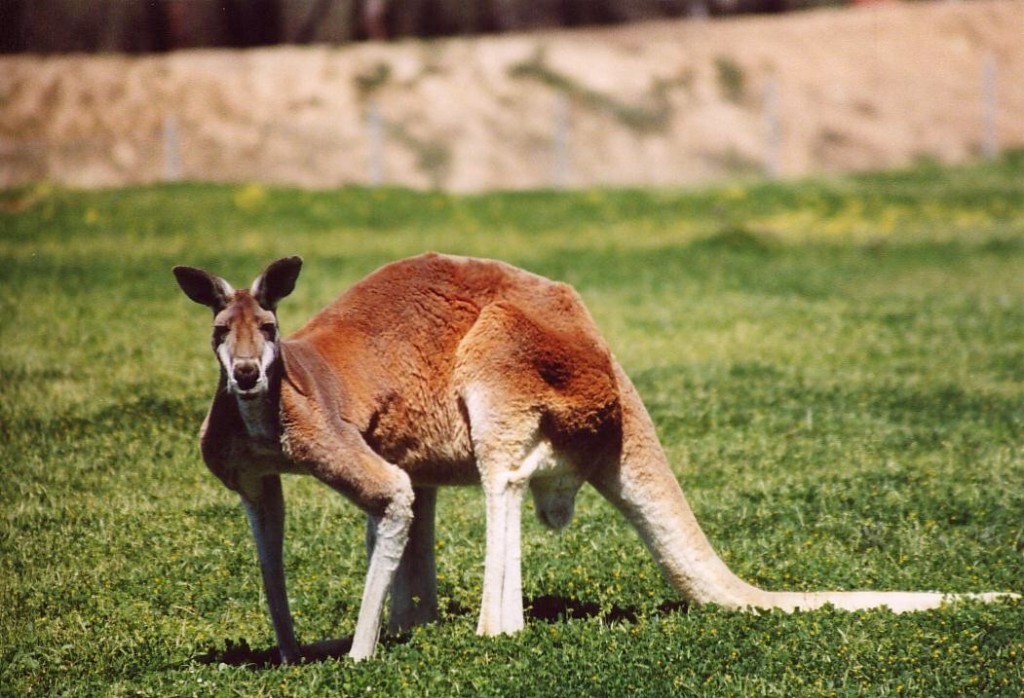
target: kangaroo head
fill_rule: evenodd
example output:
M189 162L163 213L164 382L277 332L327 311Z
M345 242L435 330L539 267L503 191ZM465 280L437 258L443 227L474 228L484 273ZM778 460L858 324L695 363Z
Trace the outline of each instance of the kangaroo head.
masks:
M276 313L277 303L292 292L303 261L298 257L288 257L273 262L255 279L249 289L236 291L227 281L202 269L178 265L173 270L180 287L191 300L211 308L214 314L212 338L212 346L221 366L229 392L244 400L254 399L266 393L270 384L270 376L280 353L280 342Z

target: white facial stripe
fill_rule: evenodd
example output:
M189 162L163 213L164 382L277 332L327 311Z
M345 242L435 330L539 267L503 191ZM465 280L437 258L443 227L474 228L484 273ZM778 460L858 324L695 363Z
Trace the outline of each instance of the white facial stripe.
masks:
M222 342L216 349L216 354L227 374L229 383L233 386L234 384L234 379L232 374L233 366L233 359L227 347L227 342Z
M268 383L267 376L269 368L276 358L277 352L277 345L272 342L265 342L260 364L260 373L259 384L261 389L265 389Z
M224 342L218 347L217 354L226 372L228 384L230 392L235 393L239 390L234 372L235 366L235 357L233 357L227 347L228 342ZM262 368L261 370L261 381L262 379Z

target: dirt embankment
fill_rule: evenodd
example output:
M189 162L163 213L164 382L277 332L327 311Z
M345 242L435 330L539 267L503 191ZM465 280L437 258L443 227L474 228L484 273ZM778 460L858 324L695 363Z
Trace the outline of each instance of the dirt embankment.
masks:
M995 139L1001 148L1024 146L1024 4L1019 0L980 0L966 3L884 4L772 17L649 23L618 28L437 41L244 51L197 51L145 57L0 57L0 187L45 178L78 186L120 185L175 177L219 181L264 181L322 188L355 183L384 183L465 191L553 186L676 185L772 169L785 176L901 165L923 157L956 162L979 154Z

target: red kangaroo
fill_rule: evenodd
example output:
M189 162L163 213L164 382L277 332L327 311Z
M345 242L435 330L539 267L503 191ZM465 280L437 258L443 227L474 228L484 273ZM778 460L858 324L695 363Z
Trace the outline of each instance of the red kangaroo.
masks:
M279 337L275 308L293 290L302 262L297 256L274 261L246 290L234 290L224 279L194 267L173 269L184 294L213 311L213 348L221 367L218 387L201 432L201 453L210 470L242 498L255 540L270 613L283 662L301 658L287 601L282 556L284 506L280 474L307 473L344 495L368 514L369 565L350 656L359 659L372 655L378 640L385 599L390 592L389 629L402 629L437 617L434 547L434 512L437 486L481 483L486 503L486 554L478 634L514 633L523 627L520 521L522 499L529 488L540 520L555 530L570 523L578 488L589 482L632 523L671 584L688 600L738 609L812 609L827 604L846 609L886 606L897 612L931 608L961 597L988 600L1013 594L950 595L932 592L776 592L759 589L737 577L717 555L698 524L672 472L637 391L610 352L578 294L572 288L497 261L429 254L387 265L353 286L286 340Z

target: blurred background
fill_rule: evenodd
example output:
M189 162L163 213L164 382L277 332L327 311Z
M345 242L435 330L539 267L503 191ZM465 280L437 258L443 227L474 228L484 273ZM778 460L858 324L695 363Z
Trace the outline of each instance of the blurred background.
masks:
M256 181L314 187L368 184L462 191L589 186L672 186L726 178L787 176L898 166L925 160L958 162L1024 145L1024 3L1013 0L842 3L813 0L0 0L0 187L47 180L88 187L177 180Z

